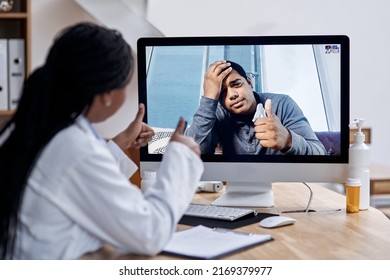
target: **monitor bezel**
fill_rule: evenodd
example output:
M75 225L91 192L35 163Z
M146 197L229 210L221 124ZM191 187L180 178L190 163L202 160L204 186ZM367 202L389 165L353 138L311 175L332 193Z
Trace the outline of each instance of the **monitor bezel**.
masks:
M348 36L344 35L297 35L293 36L220 36L176 37L147 37L141 38L137 41L138 85L138 92L139 102L145 104L145 111L144 122L148 123L147 114L148 107L147 103L146 48L153 46L192 46L225 45L283 45L328 44L339 44L341 49L340 56L340 151L340 155L262 155L238 155L233 158L223 155L206 155L202 154L201 157L204 162L234 162L251 163L255 162L262 163L333 163L344 164L348 163L349 133L349 109L350 87L349 83L350 79L350 45ZM149 154L147 147L142 147L140 153L140 160L146 162L158 162L162 160L163 154Z

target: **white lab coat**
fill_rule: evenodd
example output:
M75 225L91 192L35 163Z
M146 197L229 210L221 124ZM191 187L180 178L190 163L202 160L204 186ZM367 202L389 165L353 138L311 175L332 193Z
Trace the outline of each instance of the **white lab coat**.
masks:
M175 142L169 144L159 171L155 187L146 189L144 193L136 186L132 185L128 179L136 167L114 142L106 143L98 139L90 124L84 117L79 117L75 124L57 134L46 147L37 162L29 179L24 195L21 208L14 255L14 259L75 259L86 253L99 249L103 243L108 242L124 252L148 255L157 254L169 240L176 228L177 223L192 199L196 186L203 171L203 165L199 157L185 145Z

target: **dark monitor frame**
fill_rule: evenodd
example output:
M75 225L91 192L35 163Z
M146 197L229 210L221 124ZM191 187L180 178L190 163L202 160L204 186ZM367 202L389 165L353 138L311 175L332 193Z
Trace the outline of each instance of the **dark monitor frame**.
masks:
M147 102L146 51L146 47L151 46L192 46L225 45L278 45L321 44L340 44L341 48L340 63L341 67L340 72L340 130L340 155L325 155L321 156L309 155L266 155L262 156L256 155L239 155L233 159L222 155L202 155L203 162L258 162L313 163L338 163L343 164L348 163L349 133L349 122L350 74L349 70L350 62L350 47L349 38L344 35L298 35L296 36L235 36L213 37L158 37L140 38L137 43L138 71L139 102L144 103L146 108L144 122L148 123L147 114L148 106ZM141 161L146 161L157 162L162 160L162 154L149 154L147 147L141 148Z

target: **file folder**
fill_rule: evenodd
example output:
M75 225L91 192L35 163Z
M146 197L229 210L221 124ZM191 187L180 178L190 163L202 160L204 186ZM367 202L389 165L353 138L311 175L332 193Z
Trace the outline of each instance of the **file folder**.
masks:
M7 57L8 53L8 48L7 39L0 39L0 111L9 109L8 105L9 101L8 96L8 61Z
M8 63L9 95L9 110L17 109L16 108L18 104L21 92L25 77L25 39L8 39Z

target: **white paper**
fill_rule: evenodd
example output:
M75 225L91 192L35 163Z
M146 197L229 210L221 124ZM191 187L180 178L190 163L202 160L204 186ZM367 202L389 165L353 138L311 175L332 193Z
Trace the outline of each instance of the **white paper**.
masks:
M166 246L163 251L179 255L203 259L211 259L252 245L267 241L272 239L271 235L267 234L260 235L258 234L250 234L243 232L228 230L216 230L200 225L190 229L177 232L175 232L172 238Z

